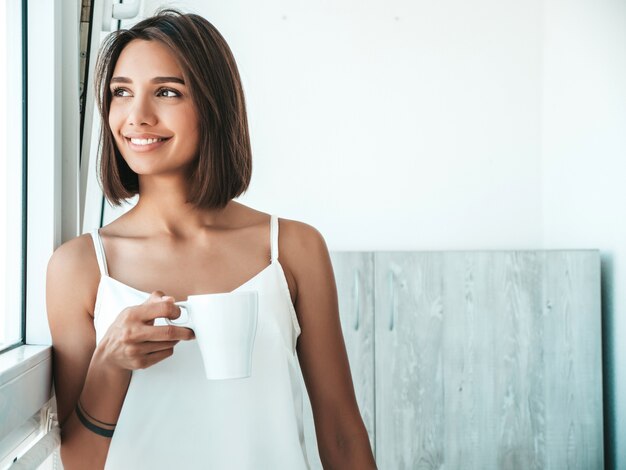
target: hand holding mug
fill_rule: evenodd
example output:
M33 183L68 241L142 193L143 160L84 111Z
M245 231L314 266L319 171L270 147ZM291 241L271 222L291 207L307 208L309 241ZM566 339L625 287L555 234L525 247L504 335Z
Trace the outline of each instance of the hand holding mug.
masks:
M166 326L154 326L155 318L178 319L181 313L179 308L175 305L173 297L165 297L161 291L154 291L146 301L142 304L125 308L111 325L99 345L107 362L117 368L127 370L134 370L147 368L171 356L175 345L181 340L190 340L195 338L194 333L189 329L174 325Z

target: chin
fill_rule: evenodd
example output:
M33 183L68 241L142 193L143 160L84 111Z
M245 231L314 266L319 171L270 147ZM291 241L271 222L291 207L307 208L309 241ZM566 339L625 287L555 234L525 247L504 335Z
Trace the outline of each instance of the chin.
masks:
M124 158L129 168L134 172L139 175L143 175L156 174L160 173L164 170L158 166L160 165L154 164L157 162L139 162L133 159L128 159Z
M182 174L187 175L185 168L185 166L179 165L162 165L155 161L145 161L141 162L133 161L133 159L127 159L127 163L131 170L140 176L156 176L158 175L163 176L177 174Z

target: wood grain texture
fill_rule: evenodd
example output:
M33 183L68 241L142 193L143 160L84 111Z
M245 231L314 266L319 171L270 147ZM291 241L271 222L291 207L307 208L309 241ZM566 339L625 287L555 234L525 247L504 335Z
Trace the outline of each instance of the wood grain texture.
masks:
M376 379L376 429L377 461L380 469L599 469L603 467L599 255L597 251L525 251L519 252L376 253L375 349Z
M492 399L492 414L494 418L494 441L497 451L495 468L526 469L545 468L545 416L542 353L543 345L543 325L541 317L541 302L542 294L539 264L535 253L531 252L492 253L487 272L479 273L492 295L486 301L481 310L488 313L483 318L493 329L493 354L491 365L493 380Z
M375 346L376 382L376 433L377 463L381 469L425 469L442 468L444 463L445 433L444 421L443 340L443 281L444 253L398 253L394 254L376 253Z
M332 252L331 257L337 286L340 318L357 401L363 420L369 435L373 451L375 452L375 436L374 381L374 346L373 342L374 324L374 255L370 252ZM312 469L321 469L311 405L302 379L303 397L303 420L305 443Z
M586 252L556 252L546 253L544 313L547 339L545 345L546 367L546 401L547 407L546 432L550 450L548 454L548 469L604 469L603 449L602 402L601 334L600 295L595 286L600 286L600 257Z
M445 431L444 460L447 468L478 468L483 465L487 468L494 468L496 460L496 447L494 443L492 408L485 396L484 384L491 384L494 335L494 330L475 327L488 317L493 316L494 308L485 308L491 296L489 283L477 278L477 272L488 272L489 256L459 256L455 254L445 254L444 337L443 343L445 363L443 374L445 399L444 421ZM478 455L476 449L482 449Z

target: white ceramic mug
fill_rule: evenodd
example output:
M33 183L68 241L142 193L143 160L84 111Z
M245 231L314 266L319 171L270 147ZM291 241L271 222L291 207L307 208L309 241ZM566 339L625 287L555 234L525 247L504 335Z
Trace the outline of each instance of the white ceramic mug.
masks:
M165 319L168 324L193 329L201 352L207 379L215 380L222 379L245 378L251 375L252 358L258 318L258 296L257 291L243 291L237 292L195 295L190 295L186 301L175 302L181 309L181 316L174 320Z

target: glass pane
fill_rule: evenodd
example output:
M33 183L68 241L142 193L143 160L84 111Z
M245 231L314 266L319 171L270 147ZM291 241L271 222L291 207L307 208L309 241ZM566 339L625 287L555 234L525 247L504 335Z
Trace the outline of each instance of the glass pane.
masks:
M21 1L17 0L0 1L0 91L0 168L0 351L23 340L22 319L23 264L22 255L22 191L23 157L22 140L22 102L23 98L22 73L22 26Z

